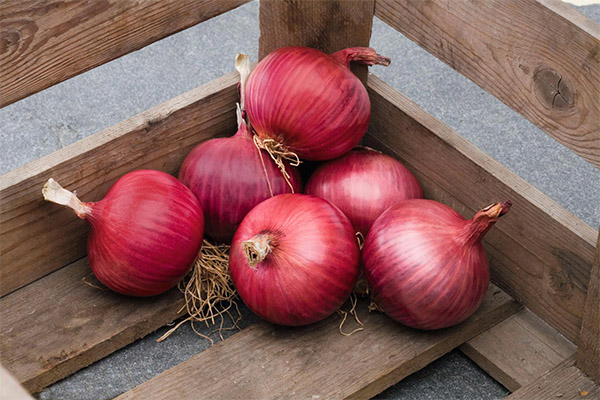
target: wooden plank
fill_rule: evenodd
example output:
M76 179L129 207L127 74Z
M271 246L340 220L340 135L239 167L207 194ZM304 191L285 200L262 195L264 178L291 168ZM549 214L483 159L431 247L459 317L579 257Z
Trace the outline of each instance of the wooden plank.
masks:
M350 47L367 47L370 41L375 4L375 0L328 0L324 1L260 0L260 22L259 59L263 58L272 51L285 46L305 46L315 48L329 54ZM367 67L362 65L353 65L351 70L366 84Z
M172 34L244 4L249 0L155 0L133 1L108 0L100 1L35 0L8 0L0 2L0 56L0 107L4 106L109 61L145 46Z
M552 399L569 400L600 399L600 386L596 384L582 373L574 364L573 357L570 357L558 366L530 384L521 388L506 398L506 400L547 400Z
M577 347L529 310L523 310L462 345L459 349L495 379L511 391L515 391L521 387L525 386L559 364L566 358L574 354Z
M53 383L98 360L155 330L176 318L178 309L183 305L183 295L175 288L162 295L148 298L137 298L120 295L105 288L96 280L90 269L86 259L82 259L0 299L1 318L0 323L0 360L29 391L36 392ZM89 283L98 287L92 287L83 280Z
M34 400L29 394L7 370L0 364L0 400Z
M425 196L448 204L469 219L478 209L499 200L512 200L512 211L488 233L484 242L491 264L492 279L497 284L572 341L578 341L587 287L593 262L597 232L519 177L485 154L447 126L428 114L411 101L372 75L369 80L369 88L372 101L372 117L370 131L365 138L365 144L379 149L401 159L416 176L424 190Z
M577 366L586 374L600 384L600 234L596 246L595 262L590 278L585 306L579 346L577 352Z
M293 329L271 325L265 322L257 324L168 370L117 398L122 399L170 399L174 396L180 399L194 399L201 393L203 398L220 399L276 399L299 398L327 399L336 398L368 399L431 362L465 341L517 311L520 306L498 288L491 286L482 305L476 313L463 323L453 328L435 331L420 331L402 326L381 313L367 313L365 301L360 303L359 312L366 329L346 338L338 333L339 318L335 315L317 324Z
M462 1L445 0L421 1L377 0L375 12L377 16L534 123L554 138L600 169L600 26L558 0L512 0Z
M45 181L52 177L70 190L76 189L83 202L100 200L113 182L125 173L142 168L157 169L172 173L177 171L183 159L193 147L203 140L235 133L236 127L235 107L238 77L237 73L233 73L179 96L96 134L4 175L0 179L0 256L2 260L0 267L0 295L4 295L38 278L85 256L86 248L87 224L75 217L71 211L42 200L41 189Z

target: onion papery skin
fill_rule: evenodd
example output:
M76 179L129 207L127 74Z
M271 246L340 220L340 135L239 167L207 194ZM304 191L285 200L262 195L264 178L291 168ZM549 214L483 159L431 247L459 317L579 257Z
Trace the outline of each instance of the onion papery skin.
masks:
M335 312L349 297L357 278L360 253L352 225L338 208L319 198L300 194L283 194L267 200L256 207L244 218L234 237L230 252L230 270L232 279L240 296L249 308L263 319L279 325L298 326L320 321ZM257 235L268 235L271 248L265 259L253 267L250 266L243 249L243 242L256 239Z
M480 241L496 220L510 209L510 202L498 203L478 212L472 220L466 220L450 207L431 200L415 199L399 203L389 208L373 223L362 251L362 260L367 280L377 303L385 313L398 322L411 327L427 330L443 328L460 323L472 314L482 302L489 285L489 268L486 254Z
M292 192L290 187L279 170L266 151L262 150L264 167L247 125L243 121L237 133L233 137L212 139L196 146L185 159L180 169L178 177L197 197L204 213L206 234L216 242L230 243L237 228L247 213L259 203L271 197L265 170L269 178L274 195ZM302 191L301 179L297 168L293 168L286 162L286 170L290 176L290 181L296 194Z
M332 55L328 55L315 49L304 47L284 47L272 52L263 59L251 73L246 86L246 109L250 123L261 139L272 139L283 144L302 159L311 160L326 160L335 158L350 151L363 137L369 124L371 114L369 97L365 88L358 78L350 71L349 61L354 60L370 64L385 64L388 60L380 56L375 60L376 53L371 49L363 48L354 48L346 49ZM369 62L360 58L368 51L373 60Z
M89 213L85 216L91 227L88 239L88 255L91 268L95 275L104 285L121 294L144 297L160 294L176 285L189 271L200 249L203 240L204 220L200 204L191 191L175 178L161 171L147 170L139 170L124 175L113 185L103 199L94 203L86 203L90 208Z
M366 236L372 224L386 209L395 204L405 200L423 197L422 190L416 178L403 164L391 157L366 147L358 147L341 157L324 163L313 172L305 187L305 193L325 199L338 207L351 221L356 231Z

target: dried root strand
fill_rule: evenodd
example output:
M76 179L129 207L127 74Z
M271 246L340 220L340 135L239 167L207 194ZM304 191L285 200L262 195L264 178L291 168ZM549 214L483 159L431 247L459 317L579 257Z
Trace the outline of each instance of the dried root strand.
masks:
M192 329L199 335L209 340L212 344L213 340L206 335L199 332L194 325L195 322L202 322L208 327L215 325L216 320L220 320L218 329L209 333L209 335L218 332L222 341L223 339L222 332L226 330L239 329L238 323L241 319L241 313L235 300L237 295L229 274L229 245L213 245L204 239L200 256L196 261L190 275L180 283L179 288L184 294L185 304L178 312L186 310L189 316L177 324L156 341L161 342L169 336L185 322L190 321ZM229 317L233 323L231 328L223 328L225 316Z
M378 305L372 296L371 295L370 302L370 303L368 307L368 311L371 312L375 311L383 313L384 312L382 308Z
M290 164L292 166L296 167L300 165L301 161L296 153L291 151L283 144L272 139L266 139L262 140L255 134L253 138L254 143L258 150L262 162L262 154L261 149L267 151L267 152L280 170L286 182L290 188L292 193L295 192L290 180L290 176L286 170L284 161L287 160ZM267 181L269 179L266 175ZM266 168L264 173L266 174ZM264 161L263 166L264 168Z
M352 292L350 299L351 308L348 312L341 309L341 308L337 310L338 315L342 316L342 320L338 328L340 333L344 336L350 336L355 333L364 330L364 324L360 320L358 316L356 308L358 300L356 295ZM343 331L343 327L349 315L353 316L356 322L360 326L351 331L352 332L347 333Z

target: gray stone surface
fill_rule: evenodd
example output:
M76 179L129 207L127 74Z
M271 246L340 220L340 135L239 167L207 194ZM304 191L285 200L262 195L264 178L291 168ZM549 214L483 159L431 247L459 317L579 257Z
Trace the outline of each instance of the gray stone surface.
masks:
M253 2L106 64L11 105L0 110L0 146L3 155L0 161L0 174L18 167L233 70L233 58L237 52L244 52L256 61L258 37L258 4ZM373 29L372 46L394 61L389 68L373 67L373 72L415 101L425 109L589 224L597 228L600 220L600 172L550 138L540 130L474 84L377 19ZM209 342L200 338L186 325L161 345L154 342L167 328L162 329L50 387L37 396L42 399L110 399L207 348ZM381 399L497 399L505 396L506 390L461 354L454 351L380 395ZM579 8L589 16L600 22L600 5ZM244 308L244 327L256 321L255 317Z

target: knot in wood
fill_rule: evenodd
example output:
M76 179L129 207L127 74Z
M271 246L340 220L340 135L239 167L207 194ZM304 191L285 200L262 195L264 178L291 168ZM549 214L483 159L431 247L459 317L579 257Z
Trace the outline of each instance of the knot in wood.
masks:
M573 107L573 92L570 84L566 78L555 70L547 67L538 67L533 75L534 88L538 98L545 107L555 110L565 110Z

